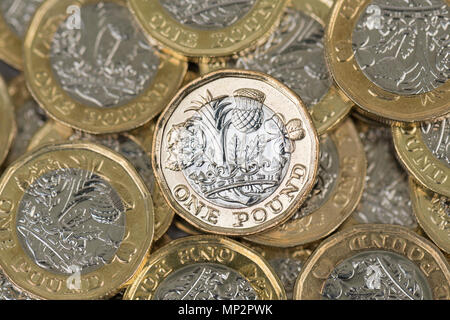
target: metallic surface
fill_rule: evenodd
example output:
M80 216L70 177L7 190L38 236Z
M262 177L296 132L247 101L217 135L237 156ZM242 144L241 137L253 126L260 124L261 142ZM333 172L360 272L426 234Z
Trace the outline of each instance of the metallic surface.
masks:
M346 259L336 266L325 283L321 294L325 300L430 300L432 297L432 289L427 282L426 277L419 267L405 257L388 251L378 250L359 253Z
M186 266L176 271L161 282L156 291L153 299L156 300L256 300L257 296L255 291L247 280L234 270L224 265L207 263L200 263Z
M250 10L257 0L196 0L192 1L180 0L159 0L162 6L169 12L170 12L174 19L184 25L201 29L222 29L232 25L239 20L250 11Z
M16 35L22 39L24 38L30 22L35 12L39 6L44 0L2 0L0 3L0 11L4 19Z
M31 299L27 294L23 292L11 283L5 276L1 271L0 274L0 300L31 300Z
M244 299L271 300L278 300L287 299L280 281L266 260L261 257L258 253L235 241L224 237L209 235L202 235L177 239L152 254L149 260L139 273L134 281L127 289L124 296L124 300L151 300L159 298L172 299L188 298L207 299L214 297ZM193 282L194 277L198 282ZM234 279L231 283L228 279Z
M64 91L74 99L85 105L103 108L109 108L123 105L140 95L154 80L160 61L155 50L148 42L140 27L135 23L127 8L115 3L101 2L96 4L84 5L80 11L82 25L81 29L74 29L67 24L71 17L64 21L53 36L50 53L51 68Z
M0 139L0 165L4 162L11 146L16 133L16 127L14 109L12 102L8 93L6 85L0 76Z
M305 107L298 98L279 82L264 74L247 71L228 70L211 74L192 83L177 95L159 119L155 136L153 165L158 182L168 203L185 219L196 227L205 231L231 235L251 234L268 228L288 218L301 204L313 185L318 162L318 145L317 136ZM287 191L287 181L296 187ZM190 179L197 183L195 189Z
M422 137L426 145L435 157L449 167L450 167L450 116L442 120L434 122L428 122L422 123L421 128Z
M442 253L434 244L407 228L401 226L374 224L362 224L340 232L323 241L310 257L302 269L296 283L294 290L294 299L299 300L324 299L324 294L329 298L384 299L421 299L446 300L450 299L450 266Z
M367 8L359 17L352 35L353 47L356 60L363 73L373 82L385 90L402 95L411 95L429 92L443 85L450 77L450 64L448 58L450 36L449 32L450 14L449 8L444 0L372 0Z

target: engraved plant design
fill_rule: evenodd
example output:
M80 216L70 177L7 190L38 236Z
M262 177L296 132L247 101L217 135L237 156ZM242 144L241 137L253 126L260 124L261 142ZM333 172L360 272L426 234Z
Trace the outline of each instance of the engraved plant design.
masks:
M429 92L445 83L450 78L450 50L448 44L450 37L448 29L450 19L448 7L443 0L374 0L359 20L353 34L353 45L357 62L366 75L377 84L386 90L401 94L419 94Z
M159 300L256 300L258 296L247 280L235 271L223 266L217 265L196 265L181 269L167 278L158 288L154 299Z
M236 67L241 68L261 71L271 75L283 82L297 93L309 108L318 103L328 91L331 85L331 81L329 73L326 66L323 39L324 35L324 29L317 21L303 13L289 7L284 15L280 25L265 44L257 48L253 55L249 57L242 57L237 60Z
M431 202L432 204L430 208L430 217L433 222L437 227L440 230L446 231L449 237L450 235L450 201L447 197L434 193Z
M194 27L208 29L214 29L223 28L232 25L245 15L251 8L255 4L256 0L204 0L200 1L196 0L160 0L160 2L164 8L174 16L176 20L182 24Z
M427 146L434 156L445 164L450 168L450 118L447 118L440 121L432 122L426 122L422 123L421 128L421 132L425 142Z
M72 273L74 265L79 267L82 272L95 269L107 263L112 259L124 236L125 228L125 218L124 214L127 208L118 195L107 182L97 175L89 171L78 169L60 169L40 176L27 188L19 206L17 221L17 229L20 240L25 249L41 267L60 273L67 274Z
M403 258L399 259L395 259L389 255L367 253L357 258L346 260L335 268L324 285L322 294L325 299L337 299L341 300L345 299L356 300L420 300L427 299L425 288L418 278L418 275L416 271L421 272L411 263Z
M264 105L265 95L259 90L245 88L234 91L234 95L214 98L209 91L203 101L197 101L195 106L191 107L188 111L195 111L194 115L185 122L172 126L167 135L167 150L169 154L166 166L169 170L182 171L192 186L206 198L219 204L241 207L255 204L271 194L283 178L286 172L286 165L290 159L290 155L295 149L295 140L303 139L305 135L301 120L294 119L285 124L281 116L274 113Z
M101 3L94 5L86 5L81 8L82 26L81 30L71 30L63 23L53 37L50 56L52 69L66 92L75 99L90 106L101 107L113 107L127 103L148 88L151 81L158 71L159 58L145 37L142 31L134 24L129 12L125 7L112 3Z

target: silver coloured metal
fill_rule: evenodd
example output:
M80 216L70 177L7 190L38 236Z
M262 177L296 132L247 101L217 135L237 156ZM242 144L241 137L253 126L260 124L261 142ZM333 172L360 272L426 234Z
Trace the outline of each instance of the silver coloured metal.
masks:
M235 91L233 96L229 96L218 98L210 98L196 110L196 114L185 122L172 127L168 134L168 151L170 156L166 163L167 168L177 171L181 170L192 188L204 198L220 206L231 208L244 208L261 202L274 192L285 176L293 146L287 135L285 125L280 117L264 105L265 95L259 90L243 88Z
M97 143L107 147L112 150L117 152L126 158L134 167L142 178L147 187L150 192L153 192L155 185L155 179L151 163L151 159L144 149L129 137L126 135L121 134L111 135L92 135L78 131L68 139L71 141L87 141Z
M153 299L156 300L258 300L257 294L248 281L236 271L224 265L209 263L200 263L186 266L176 271L170 275L158 286Z
M23 292L11 283L1 271L0 272L0 300L32 300L27 294Z
M322 136L320 144L320 158L318 172L315 184L313 189L309 194L306 200L295 214L290 219L295 220L300 219L309 215L318 209L327 202L333 191L336 186L339 173L339 155L335 144L332 139L327 136Z
M300 261L288 258L279 258L277 259L272 259L268 261L273 268L280 279L284 287L288 299L291 300L293 299L293 292L296 280L301 270L303 265Z
M421 125L421 133L426 145L436 158L438 159L448 167L450 167L450 117L436 122L426 122Z
M330 75L326 66L323 40L324 34L324 29L321 24L311 17L301 12L289 7L283 17L281 24L271 36L265 45L258 47L252 55L245 57L240 57L236 62L236 67L238 68L264 72L275 77L297 93L309 108L318 103L326 94L329 90L332 83Z
M9 153L7 162L9 163L17 159L22 155L26 153L29 144L35 133L44 125L47 120L47 117L45 113L38 105L34 100L28 100L21 106L15 109L16 122L17 126L17 134L13 144Z
M24 38L30 22L35 12L40 5L44 0L0 0L0 10L3 17L7 24L18 37Z
M432 299L432 291L422 271L412 262L406 258L395 253L381 250L363 252L355 255L345 260L333 269L322 290L322 295L324 299L337 300L427 300Z
M78 270L82 274L91 272L110 262L114 257L125 235L125 207L119 195L104 179L94 173L79 169L59 169L45 174L36 179L26 190L19 204L17 215L17 234L22 247L33 260L41 267L60 274L71 274Z
M230 26L239 20L249 12L257 0L159 0L162 6L181 24L200 29L220 29Z
M59 83L69 96L83 104L95 107L113 107L125 104L141 94L144 90L148 88L159 67L160 60L155 50L149 43L127 8L114 3L106 3L102 2L81 7L81 29L71 30L68 19L61 25L55 34L52 42L50 55L51 67Z
M443 0L373 0L359 19L353 32L353 45L356 61L367 78L383 89L401 95L409 95L425 93L433 90L444 84L450 77L450 48L449 44L450 38L449 28L450 18L449 8Z
M409 195L408 176L406 172L402 169L394 155L395 153L391 132L389 128L375 127L371 127L366 133L360 132L360 138L363 143L366 154L368 164L364 190L361 201L359 205L352 216L360 223L372 223L395 224L413 228L417 227L417 221L413 213L411 200Z

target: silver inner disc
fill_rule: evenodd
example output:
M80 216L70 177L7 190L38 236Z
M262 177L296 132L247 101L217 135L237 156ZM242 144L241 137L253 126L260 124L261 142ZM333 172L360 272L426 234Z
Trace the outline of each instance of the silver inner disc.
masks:
M358 65L369 80L385 90L402 95L411 95L429 92L443 85L450 77L450 48L449 44L450 34L448 30L450 18L449 8L445 1L439 0L372 0L370 4L361 15L353 32L353 48Z
M226 266L212 263L200 263L183 267L167 277L158 287L153 298L155 300L258 300L257 294L248 281L236 271Z
M421 133L425 143L434 156L438 159L448 167L450 168L450 117L440 121L434 122L424 122L421 126Z
M88 273L96 270L112 260L125 235L125 207L119 195L104 179L93 173L82 169L59 169L42 175L33 182L26 190L18 206L16 229L19 241L24 250L40 267L59 274Z

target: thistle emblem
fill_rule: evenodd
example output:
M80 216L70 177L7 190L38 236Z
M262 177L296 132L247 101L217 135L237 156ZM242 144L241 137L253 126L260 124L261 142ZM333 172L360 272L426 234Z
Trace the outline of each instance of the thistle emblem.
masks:
M232 112L232 123L237 130L243 133L250 133L258 130L261 126L263 118L263 112L262 107L266 98L265 94L258 90L252 89L239 89L234 92L234 94L236 105Z

